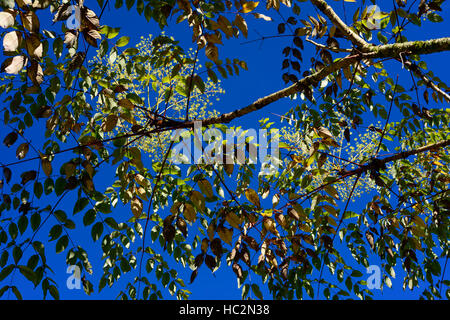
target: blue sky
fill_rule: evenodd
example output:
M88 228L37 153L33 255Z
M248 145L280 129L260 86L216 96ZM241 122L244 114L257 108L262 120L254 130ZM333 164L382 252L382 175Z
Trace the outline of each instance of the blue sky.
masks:
M281 77L282 48L290 44L285 38L268 39L245 44L245 40L241 38L227 41L225 46L220 46L220 57L238 58L247 62L249 71L241 72L240 76L222 80L222 85L226 92L213 107L220 112L228 112L247 105L257 99L285 87ZM102 272L101 268L102 262L96 254L100 248L98 242L93 246L89 227L84 232L79 234L76 239L82 247L87 248L95 273L87 278L94 284L94 294L89 297L81 290L70 290L65 287L67 277L65 259L66 253L54 255L54 242L48 245L47 251L49 260L54 272L53 276L57 283L62 299L114 299L129 278L125 277L111 289L105 288L99 295L96 289L99 278ZM242 291L237 288L236 278L232 270L223 263L221 268L213 274L203 265L195 281L186 288L192 292L191 299L239 299ZM121 27L121 35L130 36L130 45L137 44L141 36L156 35L161 31L154 22L147 23L144 17L137 14L133 8L130 12L124 7L118 10L111 5L111 10L107 8L100 22L113 27ZM427 22L421 28L409 26L407 36L409 40L436 38L448 36L449 2L442 5L444 22L438 24ZM296 104L290 100L283 99L264 109L237 120L231 124L237 126L241 125L245 128L259 128L258 120L263 117L269 117L272 121L279 122L278 118L269 112L283 114ZM265 36L275 35L280 17L273 10L271 14L275 21L267 22L250 18L248 40L255 40ZM446 83L450 83L450 68L447 62L450 57L448 52L421 57L426 61L429 68ZM416 289L412 295L402 290L402 272L396 270L398 275L393 281L392 289L385 288L381 291L374 292L376 299L413 299L419 297ZM178 25L170 24L165 33L174 36L185 49L193 46L190 32L184 22ZM40 299L43 293L34 289L18 275L13 279L18 286L23 285L21 293L25 299ZM392 78L398 71L400 82L406 89L411 86L410 74L398 64L393 69ZM365 206L365 200L350 204L349 210L357 212ZM71 213L75 198L67 198L61 206ZM177 269L185 283L189 283L190 270ZM15 160L14 149L4 155L2 162L6 163ZM308 13L312 13L310 4L299 3L302 10L302 18ZM116 209L112 214L129 216L128 207ZM95 11L100 12L98 4L93 0L84 2ZM342 12L341 2L329 1L338 13ZM112 173L107 170L100 174L105 177L103 183L107 184ZM345 2L345 7L351 12L359 3ZM72 219L82 227L82 212ZM44 228L40 234L41 241L45 241L48 230ZM391 1L378 1L381 8ZM271 298L270 294L265 289L263 293L265 298ZM303 71L310 66L305 57L305 67L301 66ZM377 257L373 257L374 264L379 263ZM165 292L164 296L169 299L173 298ZM442 106L430 104L429 108ZM202 52L200 59L206 61ZM90 55L95 52L91 48ZM449 270L444 278L448 278ZM0 288L5 284L0 283ZM137 274L132 272L133 277Z

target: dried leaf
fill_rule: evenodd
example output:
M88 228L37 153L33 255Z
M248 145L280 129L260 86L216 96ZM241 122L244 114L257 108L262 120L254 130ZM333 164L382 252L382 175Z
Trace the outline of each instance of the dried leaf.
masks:
M196 218L196 213L193 206L191 204L187 203L185 203L184 206L183 214L186 219L190 222L195 222Z
M26 12L20 12L21 19L24 27L29 31L33 33L38 33L40 28L40 25L39 20L37 16L34 11L30 11Z
M237 26L244 36L246 39L248 35L248 27L246 21L238 14L237 14L233 23L236 27Z
M29 150L29 144L27 143L23 143L17 148L16 153L16 157L20 160L24 158L28 152Z
M224 242L230 244L231 246L232 237L233 233L233 229L231 228L227 228L223 226L219 226L217 230L217 232L219 236Z
M206 57L211 60L215 62L219 61L218 60L218 49L214 44L210 43L209 42L206 46L205 51Z
M206 197L207 198L213 198L213 196L214 196L212 187L209 181L205 179L201 179L203 180L199 180L197 183L201 191Z
M245 190L245 195L248 201L249 201L253 204L259 209L260 207L260 202L259 197L255 190L249 188Z
M142 200L136 197L134 197L131 201L131 210L135 218L137 219L141 216L143 209L143 204Z

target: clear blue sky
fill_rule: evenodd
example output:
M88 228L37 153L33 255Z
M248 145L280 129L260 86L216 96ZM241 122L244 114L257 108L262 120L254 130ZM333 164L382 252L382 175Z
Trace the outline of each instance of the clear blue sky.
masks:
M220 47L220 57L238 58L247 61L249 72L241 72L240 76L221 80L226 93L213 107L220 112L228 112L251 103L258 98L280 89L284 86L281 77L282 48L289 44L288 39L276 38L242 45L243 39L229 41L226 46ZM66 285L67 277L65 259L66 253L54 255L54 242L47 245L48 256L62 299L114 299L119 290L123 288L129 278L125 277L111 289L106 288L98 295L97 284L102 272L102 262L99 258L100 247L98 242L93 246L89 228L75 237L78 244L87 249L93 266L94 274L88 278L94 285L94 294L89 297L81 290L67 290ZM240 299L241 290L237 288L236 278L233 272L223 263L221 268L213 275L207 267L203 265L194 283L186 287L192 292L191 299ZM130 45L137 43L141 36L160 33L159 27L153 23L147 23L144 17L138 15L134 9L127 11L125 7L119 10L114 9L112 3L110 11L107 7L100 23L115 27L121 27L121 35L130 36ZM450 3L443 3L443 23L435 24L427 22L422 28L410 27L407 36L409 40L427 39L448 36L450 13ZM267 111L283 114L294 105L290 100L285 99L275 103L267 109L251 114L232 123L237 126L241 125L245 128L258 128L258 119L265 117L269 117L278 123L279 119ZM423 57L429 68L446 83L450 83L449 53L441 53ZM253 40L265 36L275 35L279 17L273 12L271 13L276 22L255 21L250 18L251 22L249 30L248 40ZM397 271L397 276L393 283L392 289L384 288L383 292L375 291L375 298L384 299L417 298L418 294L411 295L402 291L402 272ZM181 42L185 49L194 46L191 42L191 34L184 22L179 25L170 24L165 34L172 35ZM41 289L35 290L26 282L22 280L21 275L16 275L15 281L19 286L23 284L22 296L26 299L42 299ZM400 82L406 89L411 86L410 74L400 68L393 69L400 74ZM349 210L357 212L362 210L365 200L350 204ZM68 213L72 212L74 199L68 199L61 205ZM181 270L177 269L187 285L189 282L190 270ZM299 3L302 10L302 18L308 13L312 13L309 4ZM84 3L98 13L100 10L96 1L89 0ZM111 214L117 217L130 215L125 209L117 209ZM13 149L9 154L4 155L2 162L7 163L15 158ZM338 12L342 12L341 2L329 1ZM345 2L345 6L351 12L358 3ZM107 171L101 173L105 184L109 182L110 175ZM73 219L82 228L82 212ZM48 230L44 228L40 233L40 240L45 241ZM271 298L270 294L264 290L264 298ZM380 260L373 256L373 264L377 264ZM381 6L389 1L377 1ZM441 107L441 106L430 103L430 107ZM173 299L165 292L165 298ZM130 276L134 277L138 273L132 272ZM200 58L204 61L203 52ZM307 62L305 57L305 65L310 66ZM91 48L90 55L95 52ZM0 288L5 284L0 283ZM302 71L308 67L302 67Z

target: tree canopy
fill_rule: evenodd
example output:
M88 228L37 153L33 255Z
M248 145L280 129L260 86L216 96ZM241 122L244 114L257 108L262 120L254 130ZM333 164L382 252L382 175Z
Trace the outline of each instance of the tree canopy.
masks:
M16 278L23 277L46 298L61 299L50 256L64 253L67 265L79 267L82 286L88 295L119 287L119 299L162 299L167 293L178 299L189 299L190 287L200 272L220 273L228 267L234 272L242 299L314 299L373 298L374 293L365 273L373 265L380 267L380 286L392 287L392 279L401 274L404 290L419 290L420 299L450 298L446 270L449 251L449 116L450 88L438 77L446 78L444 70L428 70L427 56L448 56L450 37L417 39L417 32L429 25L444 26L445 0L393 1L378 8L376 1L272 0L261 1L183 0L92 0L0 0L0 22L3 51L0 79L3 156L0 163L0 296L23 298ZM275 40L281 54L268 60L280 59L281 72L264 76L280 78L280 87L268 92L251 92L258 99L251 103L235 98L231 109L221 112L217 106L220 97L235 94L224 89L223 82L254 74L238 52L243 43ZM115 26L102 21L124 7L160 29L144 34L136 46ZM263 23L272 35L252 32ZM289 101L289 109L279 112L278 102ZM253 47L255 56L266 52ZM93 268L99 276L92 282ZM182 270L190 270L187 279Z

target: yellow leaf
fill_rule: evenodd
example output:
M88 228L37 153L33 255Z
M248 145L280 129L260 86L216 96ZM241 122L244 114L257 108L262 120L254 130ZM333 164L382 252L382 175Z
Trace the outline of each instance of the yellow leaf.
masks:
M196 218L196 214L194 208L191 204L187 203L185 203L184 206L183 214L186 219L190 222L195 222Z
M241 12L246 13L248 13L254 10L259 4L259 2L249 1L242 5L242 9Z
M249 201L256 206L257 206L258 210L260 207L260 202L259 197L255 190L249 188L245 191L245 195L248 200Z
M266 210L265 209L262 213L261 211L261 215L265 217L271 217L273 213L274 212L270 209Z
M141 186L145 188L148 188L150 186L150 182L142 175L140 174L136 174L135 177L135 181Z
M242 220L233 212L229 212L226 216L226 221L233 227L237 229L240 229L240 225L242 222Z
M147 201L148 200L146 192L144 188L142 187L138 187L136 190L136 194L145 201Z
M48 159L48 157L41 155L41 162L42 168L44 172L47 176L50 176L52 173L52 167L51 163Z
M264 218L263 224L265 229L273 234L277 236L279 236L279 233L277 229L276 228L276 222L271 218Z
M134 197L131 202L131 209L134 216L137 219L141 216L143 208L143 204L142 200L136 197Z
M237 26L244 36L246 39L248 34L248 29L246 21L238 14L237 14L235 19L233 23L236 27Z
M111 114L110 116L109 114L102 124L102 126L101 127L103 132L109 132L113 130L116 126L118 122L118 117L115 115Z
M340 199L339 195L337 191L332 185L327 185L329 186L325 186L324 189L327 193L337 200L341 200Z
M205 209L205 200L203 195L199 192L195 190L193 190L190 195L190 199L194 204L197 210L200 211L204 211Z
M213 240L216 228L215 224L213 223L212 223L208 225L207 232L210 242L211 241Z
M233 230L234 229L230 228L229 229L223 226L220 226L217 230L217 232L220 238L225 242L229 244L231 244L233 232Z
M20 160L24 158L28 152L29 150L29 144L27 143L23 143L17 148L16 153L16 157Z
M205 179L202 179L197 182L199 187L201 191L206 197L207 198L211 198L214 196L212 187L209 181Z

